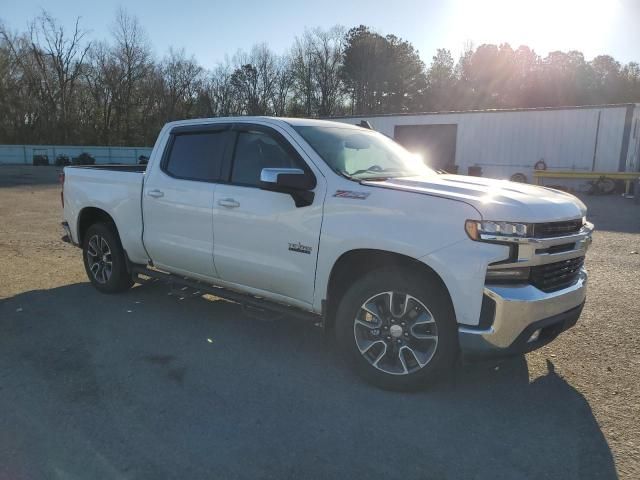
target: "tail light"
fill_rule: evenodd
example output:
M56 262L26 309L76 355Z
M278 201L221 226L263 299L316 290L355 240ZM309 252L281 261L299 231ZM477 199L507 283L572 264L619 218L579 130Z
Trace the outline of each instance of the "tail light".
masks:
M64 172L60 172L58 177L59 181L60 184L62 188L61 193L61 200L62 206L64 209L64 190L65 174Z

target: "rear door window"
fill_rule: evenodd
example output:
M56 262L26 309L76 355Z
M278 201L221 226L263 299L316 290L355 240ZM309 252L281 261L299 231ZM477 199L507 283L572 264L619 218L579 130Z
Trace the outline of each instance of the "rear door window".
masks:
M227 130L177 133L173 135L172 143L164 167L165 172L174 177L182 179L213 182L221 179L223 164L229 136Z

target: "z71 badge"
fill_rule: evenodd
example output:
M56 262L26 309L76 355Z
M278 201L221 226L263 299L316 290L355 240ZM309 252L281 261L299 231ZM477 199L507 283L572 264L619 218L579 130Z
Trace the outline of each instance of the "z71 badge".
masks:
M311 254L312 248L313 247L303 245L299 242L297 243L289 243L287 248L291 251L308 254Z
M349 191L345 190L337 190L334 194L333 196L336 197L356 199L364 200L371 194L368 192Z

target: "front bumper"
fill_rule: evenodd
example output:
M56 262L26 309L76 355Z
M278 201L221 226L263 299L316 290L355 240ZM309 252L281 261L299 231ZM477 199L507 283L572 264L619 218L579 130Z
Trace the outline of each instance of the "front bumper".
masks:
M487 357L509 355L529 352L550 342L562 332L576 324L581 312L586 297L587 273L583 268L576 283L564 289L550 293L545 293L531 285L503 286L485 286L484 294L495 304L495 311L492 325L488 328L480 328L461 326L459 330L459 342L464 357ZM532 339L534 332L538 332L537 336Z

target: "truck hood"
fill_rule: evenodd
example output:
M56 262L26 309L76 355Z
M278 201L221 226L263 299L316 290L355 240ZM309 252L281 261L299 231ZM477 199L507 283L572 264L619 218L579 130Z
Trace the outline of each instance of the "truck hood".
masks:
M535 223L570 220L586 216L586 206L576 197L562 191L528 184L478 177L445 174L441 175L397 178L380 181L362 181L366 185L446 198L468 203L477 209L485 220L508 221Z

